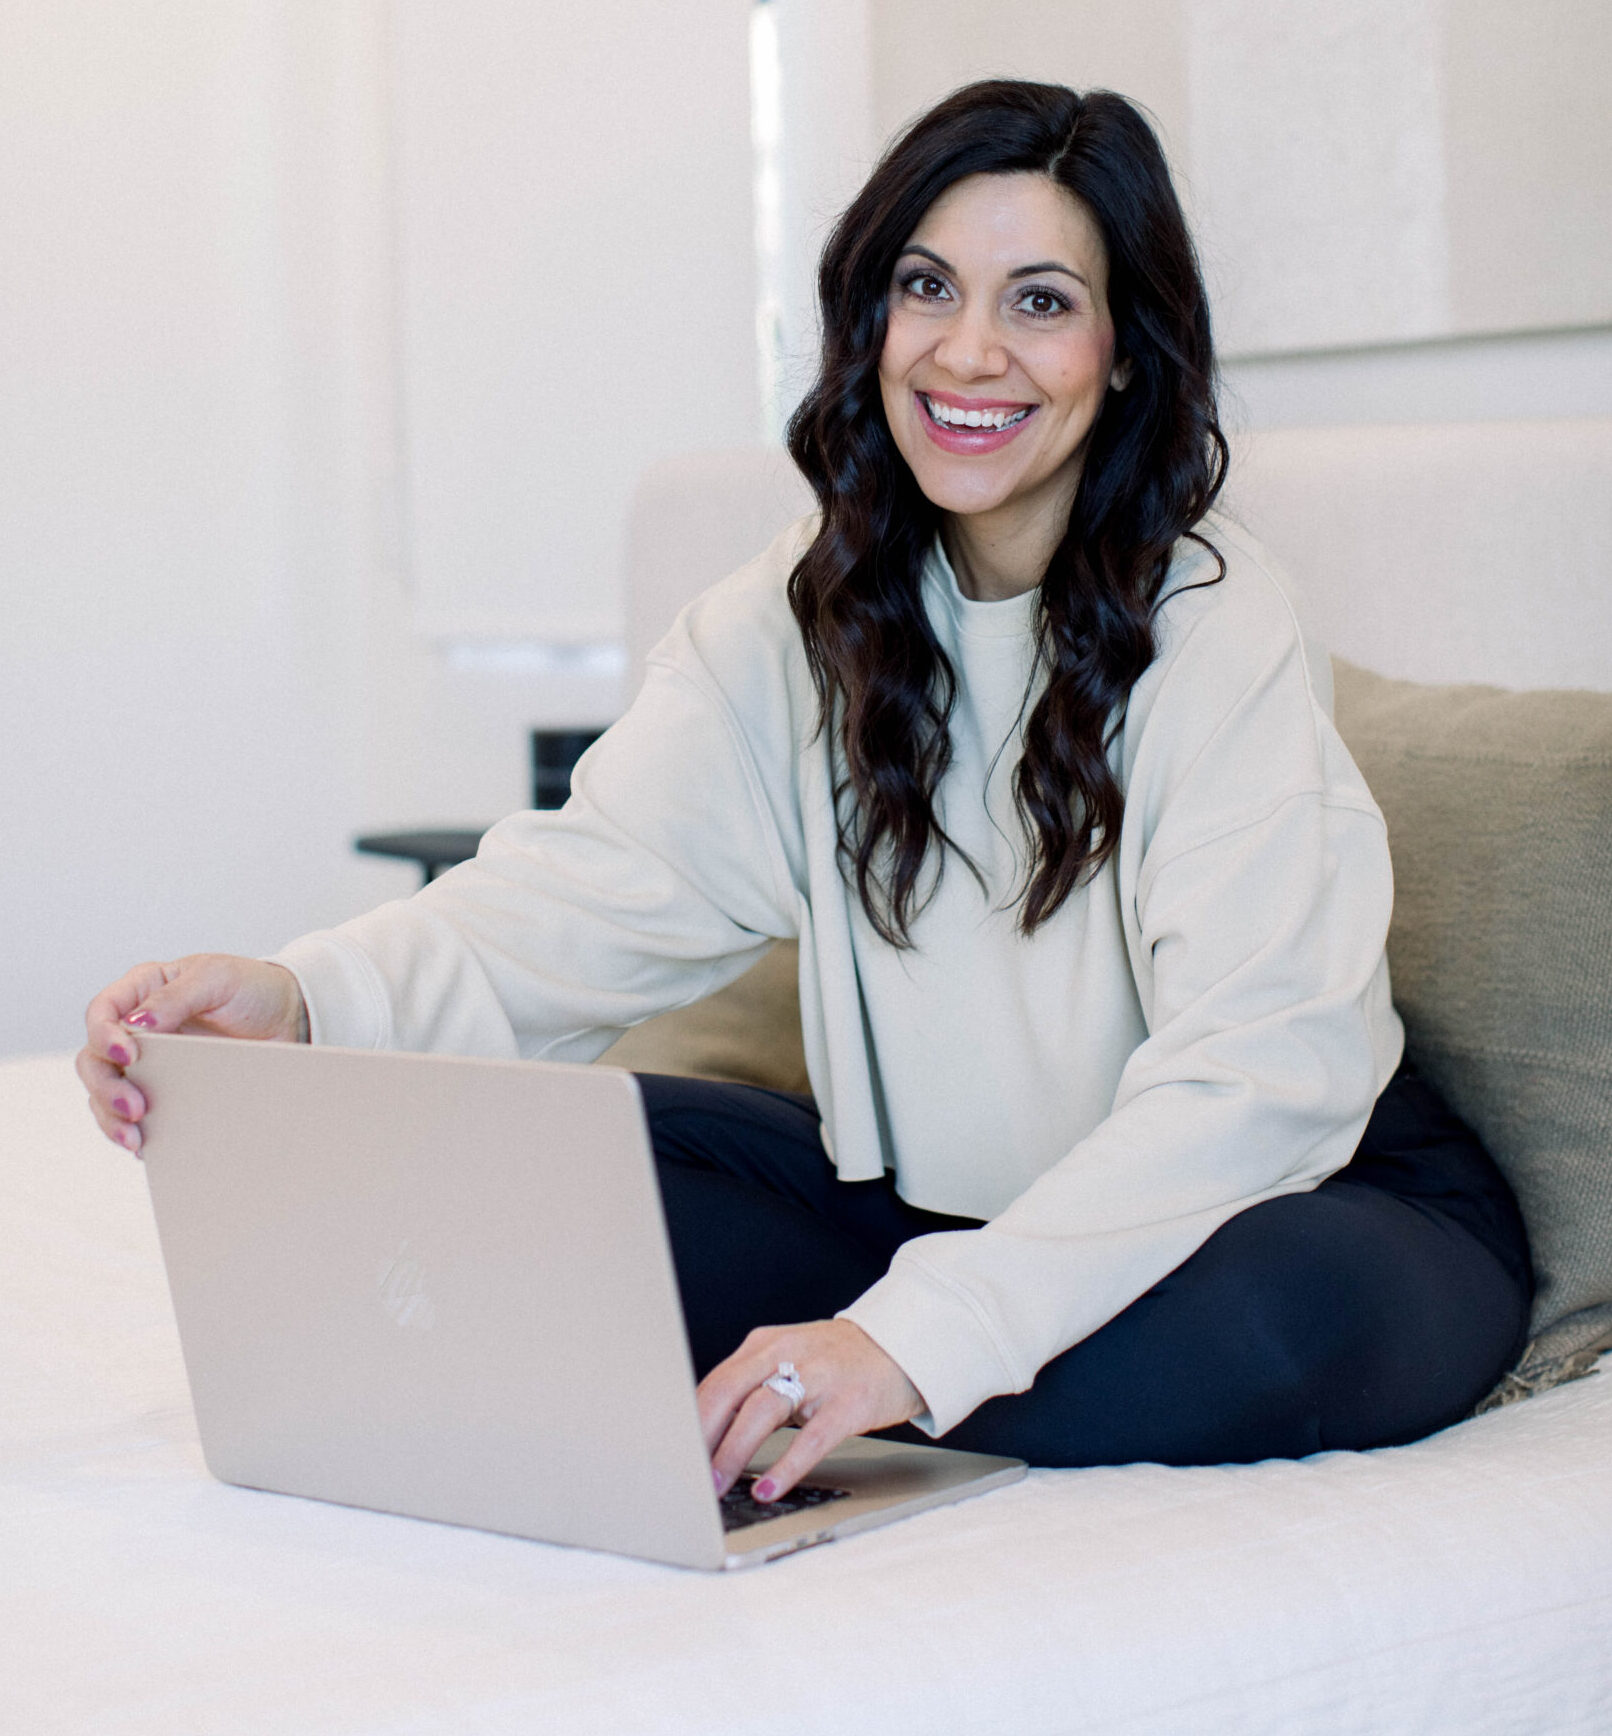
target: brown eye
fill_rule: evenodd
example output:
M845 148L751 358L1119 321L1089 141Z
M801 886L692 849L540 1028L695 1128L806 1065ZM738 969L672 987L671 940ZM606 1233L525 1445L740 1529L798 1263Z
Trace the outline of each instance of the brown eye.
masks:
M1055 291L1045 288L1031 288L1024 291L1018 304L1022 310L1034 317L1043 319L1054 317L1069 310L1070 303Z
M932 272L921 270L906 274L899 279L899 286L903 292L919 300L936 301L946 298L948 292L945 282Z

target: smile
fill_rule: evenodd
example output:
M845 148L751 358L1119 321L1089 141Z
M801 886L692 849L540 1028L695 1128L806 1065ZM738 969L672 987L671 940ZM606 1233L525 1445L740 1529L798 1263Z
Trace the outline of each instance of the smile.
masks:
M998 430L1020 423L1031 414L1032 406L1010 409L1003 407L963 410L937 401L920 392L918 396L928 417L942 427L955 428L965 427Z
M923 392L913 394L921 410L920 423L930 442L944 451L959 456L982 456L995 453L1013 441L1032 419L1038 405L995 405L972 407L949 405Z

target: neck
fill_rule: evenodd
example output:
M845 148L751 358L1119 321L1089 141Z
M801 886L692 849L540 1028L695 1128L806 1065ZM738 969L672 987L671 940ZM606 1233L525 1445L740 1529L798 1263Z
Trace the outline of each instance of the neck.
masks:
M963 595L975 601L998 601L1021 595L1039 585L1065 532L1071 501L1066 497L1039 504L1037 510L944 515L941 530L942 541Z

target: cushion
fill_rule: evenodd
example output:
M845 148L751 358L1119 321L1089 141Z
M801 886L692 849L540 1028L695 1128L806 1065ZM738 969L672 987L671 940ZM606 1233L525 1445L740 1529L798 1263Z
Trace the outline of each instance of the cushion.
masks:
M1429 686L1385 678L1337 661L1335 668L1337 725L1386 816L1397 885L1389 951L1395 1000L1406 1022L1409 1054L1486 1144L1511 1183L1528 1226L1538 1280L1531 1343L1513 1383L1526 1389L1578 1371L1596 1347L1612 1344L1612 694Z
M712 1078L807 1094L811 1091L803 1050L798 991L798 943L778 942L740 978L699 1003L665 1013L628 1031L598 1059L603 1063L635 1071Z

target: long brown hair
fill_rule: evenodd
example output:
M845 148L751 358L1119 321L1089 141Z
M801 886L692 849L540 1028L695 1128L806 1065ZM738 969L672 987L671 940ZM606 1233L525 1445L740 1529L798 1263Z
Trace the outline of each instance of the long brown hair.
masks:
M1138 109L1117 94L1013 81L987 81L962 88L915 122L887 151L828 239L818 274L824 339L819 377L789 423L788 447L821 505L821 529L791 575L789 592L835 751L841 859L873 926L891 945L908 946L926 856L954 848L935 816L934 797L951 759L949 727L958 681L923 608L920 584L941 520L896 449L884 415L878 379L890 279L899 255L932 203L956 181L978 173L1044 173L1081 200L1099 224L1107 249L1116 356L1131 367L1125 392L1109 394L1091 432L1069 524L1040 584L1036 632L1044 688L1028 716L1012 789L1030 850L1018 926L1033 933L1117 848L1124 797L1107 759L1131 689L1154 657L1153 614L1177 540L1191 535L1222 484L1227 451L1216 413L1210 316L1195 253L1157 139Z

